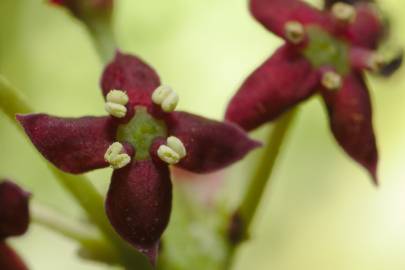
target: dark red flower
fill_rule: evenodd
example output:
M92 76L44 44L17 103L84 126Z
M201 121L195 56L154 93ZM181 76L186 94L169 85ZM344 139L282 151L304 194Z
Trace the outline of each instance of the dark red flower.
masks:
M13 183L6 180L0 181L0 269L5 270L24 270L28 269L18 255L14 252L12 248L7 245L5 241L7 237L18 236L24 234L28 228L29 220L29 213L28 204L29 194Z
M171 209L171 183L168 163L193 172L205 173L221 169L239 160L259 144L246 136L245 132L234 124L212 120L185 112L173 112L178 100L176 93L166 86L161 86L160 79L153 69L136 57L117 53L115 59L106 68L101 80L102 92L106 100L105 107L111 116L72 118L63 118L40 114L22 115L16 116L35 146L49 161L62 170L72 173L81 173L110 165L115 169L112 178L106 201L106 211L111 223L121 236L145 254L153 258L161 235L168 223Z
M389 62L373 51L378 45L384 33L384 26L375 7L365 1L357 1L353 6L343 2L325 1L330 8L323 11L314 8L302 1L296 0L250 0L251 11L255 18L268 29L283 38L286 43L280 48L261 66L248 77L230 103L226 113L226 119L236 123L248 131L252 130L265 123L273 120L292 107L316 93L320 93L326 104L330 117L330 125L335 138L346 152L354 159L365 167L376 181L378 154L372 124L372 114L369 94L362 73L364 69L374 71L389 75L401 64L402 56Z

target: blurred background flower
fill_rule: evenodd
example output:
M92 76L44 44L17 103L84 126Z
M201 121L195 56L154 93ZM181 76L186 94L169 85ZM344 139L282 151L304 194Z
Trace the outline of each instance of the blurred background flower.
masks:
M278 165L272 188L267 191L251 241L244 245L235 269L266 269L289 270L303 269L356 270L405 269L405 176L403 171L405 160L405 124L401 117L405 115L405 79L405 72L402 68L390 80L368 76L375 115L374 122L381 156L380 173L381 187L375 189L362 169L347 157L334 142L330 132L322 103L316 97L304 104ZM115 14L115 27L118 43L124 51L137 54L156 67L164 83L171 85L181 96L179 108L221 120L228 101L245 77L282 43L281 39L271 35L248 14L247 0L136 0L119 0ZM47 5L41 0L2 0L0 4L0 71L25 93L37 110L62 116L72 116L104 114L98 86L102 65L84 28L63 10ZM0 177L7 176L25 181L20 183L35 194L35 198L73 216L81 217L80 210L55 182L36 151L4 116L0 113ZM90 270L112 268L76 258L76 244L34 225L24 238L9 241L33 269ZM247 176L256 156L252 154L248 159L224 172L225 181L220 191L225 195L222 200L225 205L233 205L243 189ZM396 46L405 43L401 28L405 23L405 3L395 0L380 1L382 8L391 19L391 45ZM106 169L88 174L101 191L105 192L109 181L110 170ZM266 127L254 133L258 139ZM310 1L320 7L322 1ZM207 253L211 247L207 241Z

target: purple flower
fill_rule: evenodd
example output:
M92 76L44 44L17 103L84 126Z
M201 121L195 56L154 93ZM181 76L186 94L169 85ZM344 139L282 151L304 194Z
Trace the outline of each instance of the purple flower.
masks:
M178 96L170 87L161 85L159 77L152 68L134 56L117 53L115 59L105 69L101 82L102 92L106 100L105 107L110 116L73 118L63 118L40 114L23 115L16 116L35 146L46 158L61 170L72 173L83 173L94 169L112 166L114 170L106 201L106 211L112 225L123 238L154 260L160 236L168 224L171 209L172 189L168 164L193 172L206 173L221 169L239 160L259 144L246 136L245 132L234 124L215 121L186 112L174 111L178 101Z
M377 183L377 169L378 155L372 123L372 112L368 90L363 77L363 70L379 71L383 74L390 74L400 65L401 57L389 63L375 51L386 30L375 7L366 2L359 1L354 5L333 1L325 1L331 8L323 11L318 10L300 0L250 0L250 6L253 16L269 30L283 38L286 42L270 58L248 77L231 101L226 111L226 119L236 123L248 131L252 130L267 122L272 121L297 104L315 94L321 94L329 113L331 130L341 147L354 159L369 171L373 178Z
M30 195L15 184L6 180L0 181L0 269L5 270L24 270L28 269L19 256L15 253L13 249L7 245L5 240L9 237L22 235L27 231L29 223L29 217L28 200Z

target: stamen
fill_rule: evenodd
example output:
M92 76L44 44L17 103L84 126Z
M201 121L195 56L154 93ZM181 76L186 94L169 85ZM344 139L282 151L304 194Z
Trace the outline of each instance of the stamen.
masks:
M127 111L126 107L120 104L108 102L106 103L105 104L105 110L111 115L118 118L122 118L126 116Z
M340 21L344 23L352 23L355 21L356 17L356 10L352 5L342 2L336 2L332 7L332 13L335 18Z
M129 155L125 153L124 147L121 143L117 142L115 142L108 148L104 156L105 161L108 162L113 169L119 169L124 167L130 163L131 159Z
M331 90L339 90L342 86L342 77L338 74L336 72L330 71L328 71L324 73L322 77L321 83L326 89Z
M187 153L184 145L181 140L176 137L172 136L170 136L167 140L167 145L161 145L158 149L157 153L160 158L160 159L169 164L176 164L183 158L187 155Z
M128 95L123 91L119 90L111 90L107 95L106 99L107 101L105 105L105 110L111 115L118 118L122 118L126 116L127 110L125 106L128 103L129 99Z
M162 103L171 92L173 92L173 91L170 86L162 85L155 89L152 95L152 99L155 104L162 104Z
M111 90L107 95L106 99L108 102L115 103L123 105L125 105L128 103L129 99L127 94L126 93L126 92L119 90Z
M300 22L294 21L290 21L286 23L285 28L285 35L288 40L292 43L294 44L298 44L302 42L304 39L305 35L305 31L304 27Z
M167 163L171 165L176 164L180 161L180 157L174 150L169 147L165 145L162 145L158 148L157 153L160 159Z
M167 86L161 85L163 86L160 86L153 92L152 97L152 101L156 104L161 105L162 109L166 112L170 112L174 111L179 101L179 98L177 94L168 86Z
M187 152L184 145L180 139L174 136L169 136L167 140L167 145L172 149L178 154L179 154L180 158L184 158L187 154Z
M177 93L173 92L171 92L161 104L163 111L167 112L171 112L175 110L179 101L179 97L178 97Z

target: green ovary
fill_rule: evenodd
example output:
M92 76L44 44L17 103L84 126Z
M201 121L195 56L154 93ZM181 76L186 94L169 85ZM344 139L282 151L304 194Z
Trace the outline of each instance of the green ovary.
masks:
M136 153L134 158L137 160L144 160L149 158L150 156L149 152L151 145L156 138L161 137L167 137L167 129L164 121L156 119L148 113L146 107L139 106L135 108L135 114L133 118L126 124L122 125L118 128L118 133L117 137L120 142L127 142L131 144L134 148Z
M329 66L334 68L339 74L343 75L347 74L350 70L349 58L349 52L348 45L343 41L335 38L325 31L317 27L307 27L307 32L309 40L308 45L303 51L304 56L317 68L324 66Z

